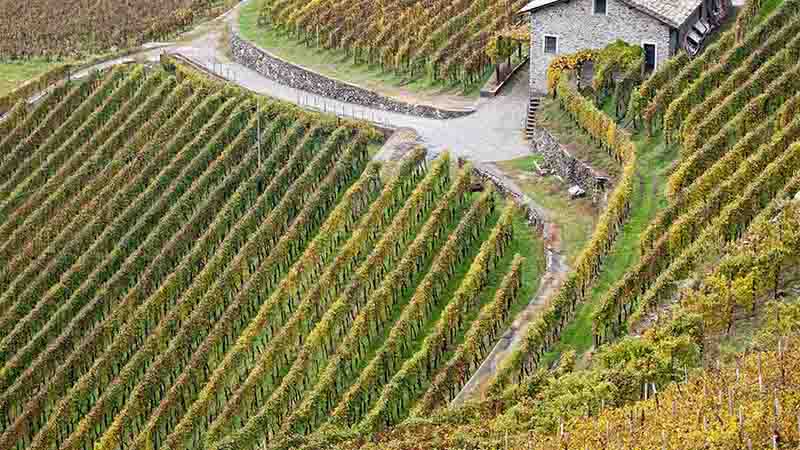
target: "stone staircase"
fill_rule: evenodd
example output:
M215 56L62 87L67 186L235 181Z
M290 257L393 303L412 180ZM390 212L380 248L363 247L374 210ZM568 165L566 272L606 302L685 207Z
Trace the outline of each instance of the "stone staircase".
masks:
M538 125L537 118L537 113L541 103L541 97L532 95L530 99L526 118L525 129L525 136L527 140L531 139L535 129Z

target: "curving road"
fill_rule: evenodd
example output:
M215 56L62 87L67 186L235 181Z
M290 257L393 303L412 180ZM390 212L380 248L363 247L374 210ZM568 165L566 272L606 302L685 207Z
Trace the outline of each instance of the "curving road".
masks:
M156 61L162 52L177 53L219 75L252 91L301 105L344 116L368 120L392 128L414 128L424 144L435 154L445 150L474 161L503 161L529 155L530 151L523 137L523 128L529 95L527 70L520 70L497 97L477 99L474 113L462 118L446 120L429 119L379 110L334 100L295 89L266 78L258 73L228 58L220 25L238 26L238 6L210 24L200 25L201 31L184 43L174 44L149 44L153 47L133 56L117 59L100 64L75 75L80 76L93 69L102 69L113 65L136 60Z

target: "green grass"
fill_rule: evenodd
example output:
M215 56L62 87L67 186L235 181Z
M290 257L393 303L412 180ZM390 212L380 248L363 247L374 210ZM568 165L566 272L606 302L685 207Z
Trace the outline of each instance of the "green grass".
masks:
M768 16L774 11L782 4L784 0L763 0L763 1L758 17L758 22L764 19Z
M522 171L527 172L532 172L536 171L536 167L534 163L541 165L544 159L542 155L536 154L531 155L523 157L508 161L507 168L514 170Z
M53 61L53 62L40 59L31 59L22 61L10 61L0 62L0 96L7 94L27 81L41 74L60 63Z
M514 238L499 266L504 268L503 272L496 271L490 276L489 287L495 291L510 267L512 261L515 254L520 254L526 258L522 270L523 283L516 302L510 310L509 319L509 324L516 315L524 309L539 289L541 278L545 271L546 265L543 242L540 236L533 231L522 216L518 215L514 217Z
M377 65L357 64L342 50L333 49L329 50L317 48L303 43L300 38L296 38L279 29L258 25L258 19L261 2L253 0L241 8L239 19L240 32L243 37L283 59L330 77L362 86L390 96L401 98L408 97L410 102L419 94L419 100L425 100L429 96L463 97L449 99L456 103L463 103L455 106L466 106L478 95L480 88L491 75L492 71L488 69L483 79L465 89L456 85L447 85L422 77L410 79L403 75L390 70L383 70ZM443 102L448 99L436 99Z
M593 346L592 323L592 315L595 308L606 293L624 274L627 270L637 264L640 258L640 235L660 210L667 206L667 200L664 193L669 167L677 156L677 148L667 146L661 137L649 138L640 134L635 137L639 153L639 167L637 171L637 188L634 192L631 216L616 241L610 254L604 264L602 272L586 302L579 307L575 319L567 326L562 334L560 342L548 356L553 359L566 348L573 348L580 356Z
M371 160L379 151L380 151L383 145L383 143L369 143L367 147L368 149L368 154Z
M589 199L570 199L567 192L568 186L553 177L543 178L528 169L536 157L525 157L518 159L496 163L503 171L507 175L513 179L526 194L550 213L552 222L557 226L563 254L569 264L573 263L589 239L593 231L598 212Z

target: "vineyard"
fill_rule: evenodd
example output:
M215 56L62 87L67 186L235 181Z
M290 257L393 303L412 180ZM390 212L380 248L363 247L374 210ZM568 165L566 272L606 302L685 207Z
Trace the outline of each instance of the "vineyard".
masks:
M419 448L419 442L426 442L433 448L454 448L474 450L524 449L541 450L572 448L637 448L660 449L710 448L732 450L747 448L794 449L800 445L800 399L797 392L800 387L800 340L796 338L782 342L783 348L743 356L735 365L712 368L688 374L666 389L651 394L651 398L590 415L583 414L571 420L562 421L553 431L537 431L529 429L506 429L506 415L497 416L490 407L473 411L478 420L464 425L463 417L440 415L426 421L405 424L373 438L368 446L365 439L351 436L319 442L304 442L296 447L303 450L322 449L341 450L372 449L413 450ZM517 414L538 414L533 410L528 410L524 400L512 409ZM555 375L549 381L554 385L571 375Z
M668 182L667 193L670 202L642 235L642 258L609 292L595 316L595 341L599 344L615 339L670 301L678 290L678 285L727 244L740 238L759 214L766 214L786 198L791 198L800 188L800 122L796 113L800 105L800 38L800 1L786 0L776 11L745 33L731 29L699 57L691 61L681 58L666 66L667 75L653 77L643 85L636 100L644 105L641 110L650 130L660 130L668 141L680 146L681 158Z
M439 409L423 402L412 412L414 418L386 432L364 436L342 428L288 442L282 448L327 449L415 449L421 441L434 448L498 449L629 448L797 448L800 443L800 400L797 396L800 312L797 266L800 261L800 72L800 1L786 0L761 18L757 1L747 5L733 26L694 60L680 54L662 66L660 71L642 82L640 54L620 44L556 58L547 73L550 94L588 136L624 168L592 237L559 290L530 326L522 344L491 381L489 398L458 409ZM613 254L631 214L631 201L645 185L639 180L644 149L676 148L679 154L664 188L665 203L638 239L640 252L592 308L593 350L578 371L575 351L564 351L553 366L547 359ZM743 323L746 348L757 348L757 353L723 353L721 342ZM593 86L578 89L575 79L585 61L595 62ZM714 355L725 354L727 361L709 359Z
M122 63L75 79L71 65L53 65L0 100L0 450L152 450L413 449L421 447L478 449L653 448L798 448L800 444L800 57L800 0L751 0L696 57L678 54L647 75L641 45L621 42L555 57L547 72L548 103L615 169L609 190L595 197L601 212L580 253L562 269L558 227L544 210L546 246L524 211L483 182L469 163L411 145L391 150L404 155L383 164L370 159L387 137L369 124L313 112L210 78L166 53L159 64ZM466 84L479 80L489 66L515 52L525 29L514 24L514 14L527 0L382 1L368 0L260 0L259 23L308 46L343 51L351 59L407 76ZM166 38L232 5L228 0L57 2L1 3L0 58L80 57ZM463 407L449 408L467 384L480 384Z
M0 235L0 337L0 449L258 448L286 434L307 434L329 423L372 432L403 420L421 400L432 407L446 404L456 395L533 292L542 268L534 232L517 209L487 187L477 193L470 168L455 171L446 153L430 162L421 148L410 153L388 172L369 160L369 148L383 137L367 125L310 113L209 80L175 62L161 66L122 65L82 80L62 81L36 106L19 101L0 123Z
M580 127L627 167L620 184L612 193L602 221L596 228L593 241L586 247L570 278L529 332L524 344L493 381L495 398L516 388L536 382L537 369L587 296L586 292L599 272L619 227L626 219L628 201L641 186L632 182L629 167L636 162L640 146L633 146L630 133L647 134L644 142L660 140L679 148L680 158L674 163L665 190L667 202L640 236L640 256L601 297L592 312L595 353L622 339L622 346L633 345L624 337L630 333L640 334L653 327L675 340L663 352L702 345L703 335L729 334L738 318L752 317L766 301L780 299L795 278L798 250L794 224L781 222L781 213L791 208L789 202L800 190L800 123L796 112L800 109L800 39L800 1L787 0L761 21L740 17L739 24L750 23L750 29L731 28L695 60L678 55L628 95L618 95L627 78L612 87L602 81L608 67L617 60L623 74L636 67L634 55L623 57L625 50L585 51L555 59L548 72L549 90ZM575 72L589 59L596 63L592 95L586 95L575 87ZM616 119L604 114L609 97L616 98ZM765 223L780 223L779 231L759 234ZM611 390L624 389L625 383L618 379L608 385ZM743 14L758 15L758 9L750 7ZM623 124L638 126L643 129L624 130ZM673 378L671 363L664 382ZM642 355L636 364L648 364ZM715 266L720 270L703 275Z
M89 2L78 0L33 0L24 2L0 1L0 60L26 58L37 56L57 58L78 58L111 50L122 50L150 41L166 40L176 32L185 30L198 19L216 16L237 2L230 0L138 0L134 2L114 0L105 0Z
M595 347L615 341L632 331L639 332L669 307L678 294L685 299L681 286L698 278L696 272L716 263L726 247L740 240L752 224L772 215L800 190L800 123L796 112L800 109L800 38L800 1L787 0L768 16L745 31L735 27L726 32L700 56L692 60L681 55L664 64L664 68L629 93L618 88L631 84L624 75L614 87L604 80L611 66L618 64L620 74L636 74L636 54L614 44L601 51L584 51L555 59L548 71L548 84L552 94L583 130L625 166L621 181L609 198L609 204L592 240L551 306L531 328L524 344L494 381L495 394L531 376L586 296L628 213L630 198L641 187L632 181L638 150L624 124L640 125L649 135L645 141L660 139L681 150L665 188L668 203L641 234L641 254L592 309ZM705 297L696 309L721 317L705 322L731 324L735 308L760 301L769 290L774 297L782 285L781 272L791 265L793 251L776 249L763 252L771 256L759 265L738 260L727 282L749 283L746 294L725 294ZM576 70L588 60L596 62L592 96L577 91L574 80ZM602 111L608 98L616 98L616 120Z
M513 34L514 16L527 2L523 0L506 1L494 0L474 0L411 2L393 2L362 0L263 0L259 21L264 25L280 29L308 44L327 49L342 49L356 62L364 62L413 77L426 76L432 79L470 84L480 79L496 58L508 58L516 49L516 45L498 45L498 37ZM527 47L527 40L522 37L521 45ZM507 38L500 43L510 43Z

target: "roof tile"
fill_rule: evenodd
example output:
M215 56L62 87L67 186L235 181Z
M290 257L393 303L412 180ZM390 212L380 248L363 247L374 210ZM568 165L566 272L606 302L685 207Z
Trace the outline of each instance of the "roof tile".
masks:
M649 15L673 27L680 27L691 15L697 8L701 4L702 0L621 0L628 5ZM563 0L533 0L518 12L521 13L532 12L549 5Z

